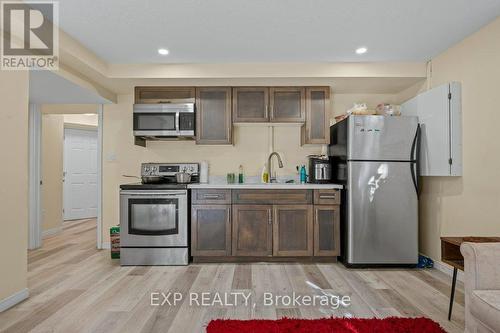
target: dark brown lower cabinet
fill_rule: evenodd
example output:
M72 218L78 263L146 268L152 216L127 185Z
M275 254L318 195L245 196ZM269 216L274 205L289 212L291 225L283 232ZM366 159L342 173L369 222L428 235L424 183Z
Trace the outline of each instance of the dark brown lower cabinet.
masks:
M191 193L192 197L191 214L191 254L196 262L222 262L259 260L264 261L315 261L326 261L335 260L340 254L340 190L305 190L193 189Z
M232 205L232 256L272 256L272 217L273 205Z
M194 256L231 256L231 205L192 205L191 212L191 254Z
M313 256L313 205L275 205L273 217L273 256Z
M314 205L314 256L340 256L340 223L339 206L322 205Z

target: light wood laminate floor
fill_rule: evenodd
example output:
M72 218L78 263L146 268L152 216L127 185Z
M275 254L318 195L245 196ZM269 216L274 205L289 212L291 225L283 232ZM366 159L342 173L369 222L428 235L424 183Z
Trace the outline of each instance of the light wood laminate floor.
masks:
M95 219L64 223L63 233L44 240L43 248L29 252L28 277L29 299L0 314L0 332L26 332L204 332L207 324L212 318L235 318L239 319L292 317L315 318L330 316L378 317L395 316L426 316L438 322L449 332L464 332L464 303L463 284L458 284L452 322L447 321L450 284L450 277L436 270L415 270L393 269L361 270L347 269L340 264L291 264L269 263L241 264L196 264L179 267L120 267L119 261L110 259L109 250L95 250ZM277 295L289 295L294 291L300 294L316 295L329 294L350 296L352 305L346 308L334 309L328 306L263 306L263 292L271 292ZM239 306L215 307L190 306L187 295L195 292L252 292L250 307L240 302ZM151 292L179 292L187 296L175 306L151 306Z

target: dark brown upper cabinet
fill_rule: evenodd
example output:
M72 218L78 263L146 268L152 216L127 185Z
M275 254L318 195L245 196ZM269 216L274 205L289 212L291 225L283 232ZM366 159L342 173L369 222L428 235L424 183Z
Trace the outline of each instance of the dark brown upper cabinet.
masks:
M201 87L196 89L196 144L232 144L231 95L231 87Z
M135 87L135 103L139 104L172 103L195 98L195 87L176 87L154 86L147 86L145 87Z
M305 118L305 89L302 87L278 87L274 88L270 88L270 122L304 122Z
M233 105L232 109L234 122L268 122L269 116L269 89L265 87L237 87L233 89Z
M305 89L306 98L305 103L305 123L302 129L302 144L329 144L330 108L330 87L309 87Z

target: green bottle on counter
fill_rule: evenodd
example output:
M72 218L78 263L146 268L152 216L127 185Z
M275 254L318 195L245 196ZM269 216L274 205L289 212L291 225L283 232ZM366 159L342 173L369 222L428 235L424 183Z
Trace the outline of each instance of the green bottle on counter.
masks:
M239 185L244 183L243 166L241 164L239 167L238 180Z

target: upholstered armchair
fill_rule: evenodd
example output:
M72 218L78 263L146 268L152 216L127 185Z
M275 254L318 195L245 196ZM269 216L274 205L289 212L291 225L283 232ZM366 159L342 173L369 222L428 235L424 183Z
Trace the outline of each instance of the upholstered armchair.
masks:
M465 325L467 333L500 332L500 243L463 243L461 246L461 252L464 257L465 277Z

